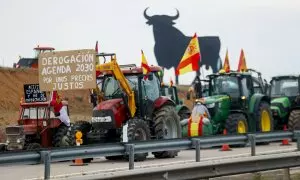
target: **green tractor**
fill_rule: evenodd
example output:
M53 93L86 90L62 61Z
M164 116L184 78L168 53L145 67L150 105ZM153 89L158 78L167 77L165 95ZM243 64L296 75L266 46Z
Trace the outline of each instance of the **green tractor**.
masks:
M271 108L274 120L275 130L283 130L285 124L287 125L289 130L300 130L300 95L299 97L300 88L299 84L300 79L300 75L285 75L281 76L276 76L271 78L269 92L271 99Z
M209 96L198 99L208 110L210 115L210 120L213 127L213 134L222 134L226 128L228 134L235 134L251 132L266 132L273 131L273 119L270 106L270 98L265 93L265 85L262 80L260 73L259 73L259 78L254 77L252 72L257 72L253 70L249 70L246 72L236 72L232 71L227 73L223 72L208 75L209 87Z
M163 96L167 96L173 100L175 102L176 106L176 110L180 118L180 120L183 120L189 118L191 114L191 112L187 106L183 104L183 101L179 98L178 93L177 87L176 86L172 86L162 85L161 90Z

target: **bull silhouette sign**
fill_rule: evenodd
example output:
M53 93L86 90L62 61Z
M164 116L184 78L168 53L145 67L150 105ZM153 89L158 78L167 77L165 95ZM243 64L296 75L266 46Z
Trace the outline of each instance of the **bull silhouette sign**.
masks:
M149 7L144 10L144 16L147 20L146 24L153 26L153 33L155 42L154 51L155 56L158 64L164 68L169 69L173 67L176 68L180 61L192 37L184 35L180 30L173 26L175 23L174 21L179 18L179 12L176 8L177 13L173 16L163 15L154 15L150 16L147 11ZM217 72L221 68L222 64L221 59L219 55L220 49L220 40L218 36L205 36L201 37L198 37L202 59L198 67L204 66L208 70L210 66L213 72ZM196 73L198 77L200 74L200 69ZM178 78L176 75L176 84L178 84Z

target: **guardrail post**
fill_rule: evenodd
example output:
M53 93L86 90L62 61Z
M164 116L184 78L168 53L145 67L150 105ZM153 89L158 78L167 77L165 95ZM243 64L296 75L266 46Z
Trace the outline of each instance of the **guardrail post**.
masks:
M40 152L41 156L41 162L44 163L44 178L45 180L49 180L50 178L50 170L51 156L50 151L42 151Z
M129 170L134 169L134 144L127 144L125 145L126 149L126 154L129 155Z
M256 139L255 134L248 134L248 140L250 141L251 151L251 156L255 156L256 154Z
M196 162L200 162L200 139L192 139L192 144L195 148L196 154Z
M299 131L294 131L293 134L294 137L297 141L297 150L300 151L300 131L298 130Z

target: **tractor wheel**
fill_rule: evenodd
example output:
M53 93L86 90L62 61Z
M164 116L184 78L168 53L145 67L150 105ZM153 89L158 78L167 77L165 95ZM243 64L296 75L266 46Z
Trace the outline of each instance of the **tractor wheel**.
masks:
M226 129L228 134L243 134L248 132L248 126L247 119L244 114L240 113L234 113L229 115L227 120L225 126Z
M182 136L180 121L180 118L176 112L175 107L169 105L165 105L160 108L155 112L154 113L154 133L157 139L166 139L181 138ZM169 151L153 152L153 153L156 158L173 158L178 155L179 150L171 150L173 151Z
M179 118L180 116L180 121L186 119L188 119L190 117L191 111L190 113L189 109L184 108L178 112Z
M41 148L41 145L38 143L31 143L27 145L26 150L37 150Z
M291 112L289 116L288 123L288 129L291 131L296 130L300 130L300 110L295 110L291 111Z
M150 140L151 138L150 130L146 121L139 119L132 119L128 121L128 126L127 130L128 142L135 141L143 141ZM149 153L140 153L134 155L134 161L143 161L147 158L148 154ZM127 160L130 158L127 155L123 157ZM121 133L121 139L123 139L123 133Z
M269 132L273 131L274 126L274 122L270 108L270 106L267 102L263 101L260 104L257 115L256 116L256 128L258 132Z
M75 146L75 132L72 126L68 127L62 124L56 129L56 133L54 134L53 141L53 146L56 147L62 147L71 146Z
M290 113L288 121L288 129L289 131L300 130L300 110L292 110ZM292 142L293 140L294 142L298 140L294 138L292 138Z

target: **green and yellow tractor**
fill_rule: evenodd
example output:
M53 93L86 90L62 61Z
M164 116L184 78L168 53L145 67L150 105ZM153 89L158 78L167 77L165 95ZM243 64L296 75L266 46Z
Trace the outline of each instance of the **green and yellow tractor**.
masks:
M300 79L300 75L284 75L280 76L276 76L271 78L269 92L271 99L271 108L274 120L275 130L282 130L286 124L289 130L300 130L300 95L299 97L300 89L299 83Z
M161 91L163 96L167 96L168 97L174 101L176 105L176 110L180 118L180 120L182 120L186 119L190 117L191 113L190 109L184 104L182 99L179 98L178 94L178 90L176 86L170 86L163 84L161 87Z
M201 98L197 100L208 109L210 122L212 125L212 134L222 134L226 128L228 134L233 134L253 132L266 132L273 131L274 124L270 106L270 97L265 94L265 85L263 82L259 73L259 78L253 77L253 71L248 70L247 72L236 72L232 71L227 73L225 72L221 72L208 75L209 87L209 96Z

